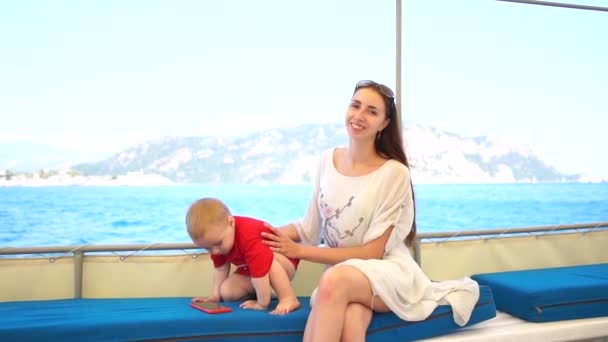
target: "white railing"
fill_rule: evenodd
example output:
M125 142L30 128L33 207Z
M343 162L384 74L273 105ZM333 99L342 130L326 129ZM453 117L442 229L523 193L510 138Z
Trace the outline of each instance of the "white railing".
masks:
M124 254L116 254L122 262L129 257L145 251L175 251L180 250L186 253L191 253L194 258L201 254L201 249L192 243L151 243L146 244L96 245L92 244L82 245L54 246L26 247L0 247L0 255L28 255L48 257L50 262L54 263L57 258L74 258L74 272L75 298L80 298L82 294L83 260L84 255L88 253L101 253L131 252ZM487 240L504 238L521 235L533 235L538 236L568 232L576 232L582 234L586 234L601 230L608 230L608 222L594 222L590 223L569 224L546 226L476 230L469 230L454 232L444 232L422 233L418 234L412 247L415 260L421 265L421 254L420 247L422 243L432 243L439 244L458 239L482 239ZM195 252L188 252L188 250L198 250Z

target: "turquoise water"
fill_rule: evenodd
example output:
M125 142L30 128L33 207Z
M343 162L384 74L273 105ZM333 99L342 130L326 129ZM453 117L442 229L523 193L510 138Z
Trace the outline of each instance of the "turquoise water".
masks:
M65 245L78 244L110 244L168 242L189 242L184 223L184 215L190 203L201 197L213 196L223 199L235 214L258 217L276 225L284 224L299 218L305 213L312 190L308 185L185 185L179 186L128 187L0 187L0 247ZM419 232L453 231L475 229L498 228L608 221L608 184L509 184L487 185L416 185L417 220Z

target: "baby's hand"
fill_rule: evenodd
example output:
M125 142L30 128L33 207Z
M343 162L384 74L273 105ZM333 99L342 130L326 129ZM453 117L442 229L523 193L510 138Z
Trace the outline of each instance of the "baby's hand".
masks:
M259 304L256 300L248 300L240 304L240 307L244 309L262 310L266 310L267 308L267 306L263 306Z
M192 298L191 302L193 303L208 302L218 302L222 299L218 296L208 296L206 297L196 297Z

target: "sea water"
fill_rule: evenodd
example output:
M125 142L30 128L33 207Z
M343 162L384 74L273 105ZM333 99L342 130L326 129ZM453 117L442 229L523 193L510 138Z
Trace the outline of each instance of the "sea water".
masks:
M309 204L313 189L307 185L177 185L139 187L123 186L0 187L0 247L49 246L61 245L190 242L185 226L185 214L191 202L202 197L216 197L222 199L236 215L257 217L278 226L297 220L303 216ZM608 184L557 183L553 184L537 184L415 185L417 223L419 232L442 232L496 228L506 228L608 221Z

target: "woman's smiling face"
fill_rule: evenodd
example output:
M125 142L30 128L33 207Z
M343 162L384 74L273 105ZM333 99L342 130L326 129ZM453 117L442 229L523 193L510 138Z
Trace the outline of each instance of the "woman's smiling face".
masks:
M371 88L361 88L353 94L346 115L346 123L347 131L350 137L356 139L374 139L379 131L383 129L387 126L388 122L384 97L375 90Z

